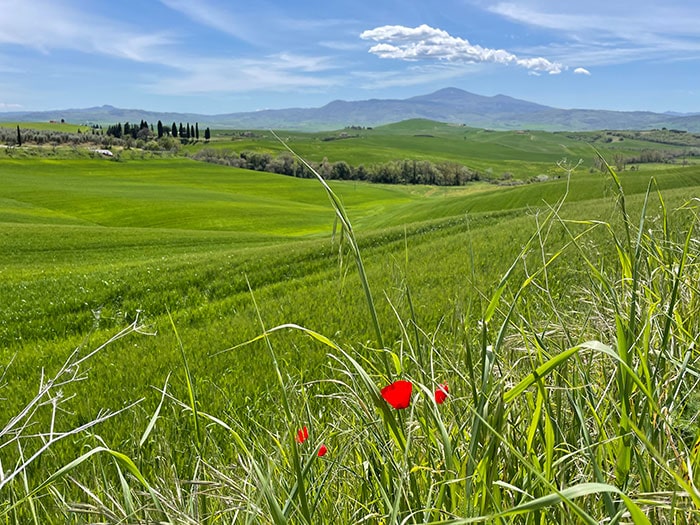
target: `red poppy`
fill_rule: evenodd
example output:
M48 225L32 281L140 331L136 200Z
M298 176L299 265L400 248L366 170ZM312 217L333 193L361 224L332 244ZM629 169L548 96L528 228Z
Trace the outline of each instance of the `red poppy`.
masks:
M321 445L317 453L318 457L322 457L326 454L328 450L325 444L321 444Z
M308 439L309 433L308 435L308 430L306 426L297 431L296 441L299 443L302 443Z
M435 401L437 404L441 404L445 401L448 396L449 388L447 383L443 383L436 389L435 394Z
M412 390L412 383L404 380L400 380L394 382L387 386L381 389L381 396L386 401L395 409L405 409L410 405L410 401Z

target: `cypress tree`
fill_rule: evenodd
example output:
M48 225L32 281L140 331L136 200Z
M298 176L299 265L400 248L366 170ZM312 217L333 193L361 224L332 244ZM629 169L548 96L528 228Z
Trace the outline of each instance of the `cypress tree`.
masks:
M211 135L209 127L208 126L205 130L204 135L205 140L207 141L210 139Z
M172 137L176 137L178 136L177 127L175 122L172 123L171 133Z
M21 148L22 143L22 139L19 125L17 125L17 143Z
M199 139L199 134L198 123L195 123L195 137L198 141Z
M163 134L163 125L161 121L159 120L158 119L157 126L157 136L159 139L162 138Z

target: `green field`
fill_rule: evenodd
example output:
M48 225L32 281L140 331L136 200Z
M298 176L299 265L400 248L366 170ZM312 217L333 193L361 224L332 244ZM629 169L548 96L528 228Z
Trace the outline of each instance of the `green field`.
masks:
M700 510L694 486L700 398L693 392L698 378L698 249L693 198L700 194L699 166L664 166L619 174L624 197L609 174L593 171L591 145L558 134L493 132L412 121L400 127L358 131L358 137L324 141L320 135L289 134L288 144L307 158L369 162L408 158L463 160L481 170L510 171L525 179L546 172L560 179L504 188L481 182L458 187L379 185L334 180L331 185L352 222L382 334L380 343L350 245L320 182L203 163L180 157L140 158L137 152L117 162L66 154L58 158L0 155L0 412L0 458L6 477L58 431L67 431L137 401L137 406L52 446L11 482L1 486L0 515L6 523L160 522L181 523L357 523L463 523L462 518L521 523L614 522L694 523ZM138 319L140 329L112 343L71 372L79 377L51 390L31 414L32 426L13 427L9 424L76 347L81 357ZM377 388L397 378L413 380L415 401L409 411L391 411L378 397ZM235 139L217 135L209 146L282 150L272 139ZM315 446L328 444L329 454L322 459L293 441L298 427L309 425ZM127 455L96 453L47 485L40 484L63 465L100 446ZM586 160L568 181L556 163L563 157ZM330 339L287 328L243 346L273 326L296 324ZM444 406L431 403L431 391L446 380L451 392ZM625 139L626 152L646 146Z
M28 129L46 131L56 131L68 133L85 133L90 132L91 128L87 126L64 122L0 122L0 127L5 128L10 128L14 129L18 126L22 129Z
M549 132L528 130L512 131L494 131L417 119L370 129L349 129L333 132L311 133L279 132L279 137L307 160L319 162L326 158L331 162L345 161L353 165L366 165L404 159L458 162L479 171L488 177L497 178L508 171L518 178L529 178L542 174L553 176L562 175L556 164L564 157L574 162L583 159L582 169L594 168L596 155L591 145L601 151L613 163L613 156L633 157L644 151L676 152L684 158L693 160L700 152L700 139L692 134L676 134L665 131L631 132L602 131L598 132ZM211 143L185 146L185 151L194 152L206 147L229 149L239 152L249 150L278 154L285 148L270 132L258 131L244 133L236 131L220 131L214 133ZM640 165L642 169L654 166Z

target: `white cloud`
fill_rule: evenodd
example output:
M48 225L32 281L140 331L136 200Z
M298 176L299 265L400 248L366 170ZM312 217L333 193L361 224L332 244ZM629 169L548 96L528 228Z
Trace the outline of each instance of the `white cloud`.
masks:
M292 71L315 72L327 71L339 67L329 57L317 56L309 56L290 53L285 53L287 52L267 57L274 68L285 69Z
M700 55L700 4L679 2L670 0L661 4L645 2L643 6L638 4L636 0L622 0L612 3L601 0L591 0L585 3L561 2L544 7L542 3L535 0L521 0L516 3L500 2L490 7L490 11L514 22L560 33L567 42L546 50L568 62L578 61L597 65L616 64L650 58L673 59L686 59Z
M364 49L364 44L355 42L348 41L334 40L325 40L317 42L319 46L325 48L336 51L358 51Z
M19 104L9 103L0 102L0 110L10 110L19 109L23 107Z
M591 75L590 71L582 67L577 67L579 68L574 69L573 73L576 74L580 74L584 75L589 76Z
M305 40L312 42L317 42L316 33L337 37L338 28L346 28L349 22L346 18L328 18L302 17L297 14L298 8L292 6L293 16L286 16L284 7L268 2L219 2L212 0L159 0L162 5L187 17L190 21L213 29L258 47L270 49L283 47L280 42L291 38L297 45Z
M698 26L700 19L700 5L689 2L680 3L672 0L656 5L650 1L641 6L638 0L619 0L615 2L590 0L585 3L561 2L543 8L541 2L529 0L520 0L517 4L510 2L500 2L489 8L490 11L519 22L530 25L569 32L573 34L591 31L601 31L631 39L643 40L655 35L672 35L697 37L700 33Z
M234 15L227 11L219 8L204 0L190 1L192 0L159 0L162 4L171 9L179 12L185 16L198 23L212 28L240 39L249 42L253 42L259 39L260 33L255 26L247 20L244 20L240 12Z
M32 48L47 54L54 49L69 49L90 53L106 55L141 62L151 62L156 50L172 41L169 37L161 33L150 33L144 35L142 31L129 29L107 18L87 14L59 1L34 0L30 3L22 0L4 0L1 6L3 15L0 19L0 44L5 43Z
M348 75L339 61L331 57L290 51L251 58L236 56L205 56L206 49L178 49L178 40L166 34L150 30L145 32L137 26L82 9L68 0L0 0L3 14L0 18L0 46L4 43L34 49L49 56L56 50L74 50L82 53L120 58L131 61L163 66L164 70L141 70L131 78L151 93L177 95L267 90L271 91L318 90L328 86L344 84L340 77ZM222 8L207 15L198 2L189 7L179 0L162 0L163 4L187 14L188 18L201 17L201 24L219 25L221 29L244 38L248 36L245 32L240 34L227 24L233 19L226 15ZM259 31L259 26L247 26L262 39L265 32ZM37 26L37 12L42 12L41 29ZM0 72L5 70L0 61Z
M255 59L180 57L177 63L178 73L172 78L164 78L161 74L145 87L151 92L166 95L182 95L189 94L233 92L237 93L262 90L284 92L302 89L317 89L335 85L343 85L343 80L328 73L339 66L327 57L314 57L284 53Z
M483 66L476 64L441 64L437 65L432 64L428 66L414 65L405 70L395 71L384 69L380 71L356 71L351 74L359 82L352 82L362 88L371 90L427 84L439 82L449 82L464 75L466 67L475 72Z
M513 64L532 71L559 74L566 68L560 63L551 61L543 57L521 58L503 49L493 49L471 44L468 40L452 36L445 31L424 24L414 28L396 25L379 27L365 31L359 36L363 39L379 42L370 48L369 52L375 54L381 58L386 58L412 61L421 60L435 60L456 63L494 63L508 65Z

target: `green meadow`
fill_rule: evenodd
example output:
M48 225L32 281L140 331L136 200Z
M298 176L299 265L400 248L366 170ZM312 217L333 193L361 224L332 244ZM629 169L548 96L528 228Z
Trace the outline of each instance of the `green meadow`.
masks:
M282 134L281 138L305 159L367 163L408 158L461 162L496 175L509 171L523 180L549 173L549 181L504 187L480 181L457 187L382 185L351 181L322 182L197 162L187 157L124 152L119 161L67 152L55 158L39 154L0 155L0 518L6 523L695 523L700 516L698 359L700 250L696 233L700 172L698 165L646 165L635 171L596 170L591 143L564 134L495 132L417 121L391 127L343 132L355 136L324 140L329 134ZM268 133L246 138L216 132L211 143L183 146L187 155L205 147L283 151ZM410 407L394 410L379 390L398 379L413 383ZM628 139L605 146L634 154L649 145ZM448 399L438 404L433 392L447 382ZM308 427L309 440L298 439L301 428Z
M16 129L18 125L22 129L26 129L46 131L56 131L68 133L88 133L92 129L88 126L80 125L64 122L0 122L0 128L9 128Z
M298 154L310 161L321 162L324 158L331 162L345 161L352 165L366 165L404 159L456 162L477 170L489 178L498 178L504 173L510 173L516 178L527 179L543 174L553 176L562 174L555 164L563 158L574 162L583 159L582 170L598 167L591 146L602 152L612 164L617 157L634 157L645 151L677 154L679 161L693 162L700 151L700 138L690 133L674 133L664 130L633 132L600 131L596 132L549 132L528 130L508 131L496 131L442 123L420 119L413 119L402 122L368 129L347 129L334 132L305 133L297 132L280 132L280 138ZM247 150L277 154L285 150L285 146L269 132L259 131L244 133L237 131L215 131L209 144L197 143L183 147L186 152L193 153L206 147L232 150L238 152ZM649 164L638 166L642 169L652 169L658 166Z

